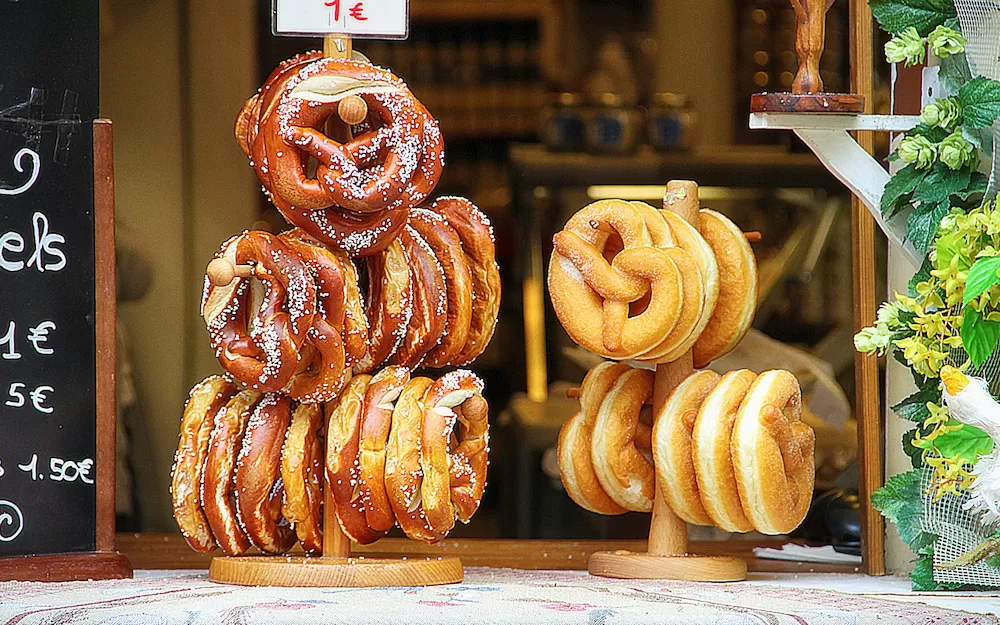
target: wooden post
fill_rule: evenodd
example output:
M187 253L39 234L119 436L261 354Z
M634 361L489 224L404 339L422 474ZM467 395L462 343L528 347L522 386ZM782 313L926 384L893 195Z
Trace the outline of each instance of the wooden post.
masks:
M859 445L859 491L862 502L862 553L865 572L870 575L885 575L884 521L881 515L870 503L870 497L883 483L883 445L880 415L877 359L855 352L856 405ZM852 261L855 331L873 324L876 316L875 259L875 222L859 198L854 196L851 201L852 235ZM870 103L873 90L873 35L872 14L865 0L851 0L850 31L851 89ZM856 140L870 154L874 147L874 137L872 131L857 132Z

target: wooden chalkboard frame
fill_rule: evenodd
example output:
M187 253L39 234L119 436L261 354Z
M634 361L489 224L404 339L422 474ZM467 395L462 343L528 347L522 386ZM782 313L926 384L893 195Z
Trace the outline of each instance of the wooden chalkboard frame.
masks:
M94 579L118 579L132 576L132 569L127 559L115 550L116 378L116 268L114 196L113 130L111 120L99 119L93 121L94 177L94 203L96 375L96 476L96 522L95 551L88 552L20 556L0 558L0 581L68 581Z

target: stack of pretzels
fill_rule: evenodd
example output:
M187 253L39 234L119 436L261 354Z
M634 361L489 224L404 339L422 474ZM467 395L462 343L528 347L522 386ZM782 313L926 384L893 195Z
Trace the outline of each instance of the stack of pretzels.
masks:
M336 400L326 404L300 403L280 394L242 390L222 376L212 376L193 388L181 422L181 435L172 475L172 493L175 519L191 548L206 552L218 547L230 555L243 554L251 545L266 553L286 553L298 541L307 553L322 552L324 466L335 507L332 511L346 535L363 545L377 540L397 523L410 538L434 543L448 534L457 519L467 523L479 506L485 486L489 436L488 406L482 396L483 382L468 370L455 370L435 380L411 376L408 368L389 366L374 376L364 374L354 377Z
M801 421L801 395L797 379L787 371L775 370L756 375L748 370L733 371L721 376L709 370L695 371L673 390L658 415L652 412L653 372L607 361L595 367L585 376L580 395L581 410L564 424L559 435L558 454L561 479L570 497L583 508L603 515L651 511L656 487L675 514L690 524L715 526L730 532L758 531L765 534L785 534L795 529L804 519L810 505L814 483L814 430Z
M560 322L572 340L589 351L613 360L637 360L658 363L672 362L690 350L696 367L701 367L732 350L749 330L756 310L757 272L753 253L742 231L722 214L702 208L698 230L669 210L658 210L645 203L603 199L579 210L553 238L554 250L550 260L548 280L550 299Z
M497 324L501 288L492 227L486 216L468 199L447 196L425 204L441 176L445 151L436 120L393 73L360 61L332 59L313 51L283 62L239 112L234 134L270 199L294 228L280 234L247 230L224 243L206 272L201 310L217 358L226 376L212 376L193 388L183 416L171 484L175 518L192 548L240 554L253 546L266 553L285 553L298 541L308 553L322 552L323 513L333 515L348 538L370 544L398 524L410 538L434 543L448 534L457 520L468 522L479 506L485 486L489 436L488 409L481 380L468 370L453 370L435 379L410 376L414 369L464 366L483 354Z

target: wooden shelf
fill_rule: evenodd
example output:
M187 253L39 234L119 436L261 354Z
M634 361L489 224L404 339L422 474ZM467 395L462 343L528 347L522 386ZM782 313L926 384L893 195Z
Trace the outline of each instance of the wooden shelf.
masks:
M646 540L569 540L447 539L436 545L429 545L403 538L386 538L367 546L353 545L352 553L369 557L430 556L459 556L465 566L477 566L539 570L586 570L589 557L594 551L622 549L638 552L646 551ZM179 534L135 533L118 533L117 549L129 559L135 569L206 569L218 552L203 554L190 549ZM752 557L752 548L761 546L778 547L786 542L778 540L732 540L719 542L697 541L690 542L690 550L695 553L713 555L731 555L748 558L749 570L758 572L825 573L857 573L861 567L848 564L825 564L764 560Z

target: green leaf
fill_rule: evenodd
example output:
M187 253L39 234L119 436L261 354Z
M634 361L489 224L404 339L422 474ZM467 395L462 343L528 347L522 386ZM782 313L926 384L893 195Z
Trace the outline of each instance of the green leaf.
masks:
M913 591L932 591L938 589L938 584L933 578L933 557L932 553L919 554L913 562L913 567L910 574Z
M984 320L980 312L970 307L965 307L963 320L960 332L963 345L972 362L977 366L982 365L994 351L1000 338L1000 322Z
M901 539L915 550L919 548L913 545L926 545L929 541L920 528L923 517L923 507L920 486L920 471L915 470L891 476L884 486L873 493L871 497L872 505L881 512L886 519L897 525Z
M970 182L966 189L956 194L963 200L967 200L971 195L984 193L988 184L988 176L978 171L971 173Z
M894 174L886 185L884 189L880 204L880 211L889 219L902 208L902 203L898 201L904 196L912 192L928 173L928 170L918 170L914 164L910 164Z
M917 470L922 466L923 462L922 458L924 450L914 445L913 440L919 432L919 428L915 428L903 434L902 442L902 446L905 454L910 458L912 467Z
M961 53L940 59L938 78L941 84L948 93L953 94L957 93L962 85L970 81L972 78L965 53Z
M995 568L1000 568L1000 555L995 555L985 560L986 564Z
M908 283L908 293L910 297L917 297L916 286L918 283L928 281L931 277L930 272L933 268L931 261L925 257L918 271L911 278ZM906 365L905 361L903 364Z
M965 126L972 128L980 128L991 126L996 118L1000 115L1000 82L980 76L973 79L960 88L958 94L963 112Z
M915 422L921 423L928 418L930 414L926 406L927 402L938 403L941 399L941 392L938 388L935 382L921 388L892 407L891 410L900 417Z
M950 0L868 0L875 18L883 29L893 34L899 33L909 27L914 27L921 36L925 36L935 27L943 24L957 14L954 6Z
M909 137L916 136L922 136L935 143L942 141L946 137L951 133L947 130L937 126L930 126L923 123L919 123L906 132L905 136Z
M906 236L913 244L915 248L921 255L925 255L934 239L941 221L950 209L949 203L943 202L925 210L923 204L910 214L907 220Z
M978 258L969 270L967 277L963 299L963 303L967 305L974 299L994 285L1000 282L1000 256Z
M939 235L935 242L936 258L935 265L938 269L950 266L952 259L965 243L964 237L956 232ZM957 264L960 271L968 271L971 263L961 256Z
M964 425L954 419L950 419L947 425L952 426L963 425L960 429L946 433L934 439L933 444L935 448L943 457L950 458L958 455L961 462L974 465L980 455L989 454L993 448L993 440L985 433L972 425Z
M935 204L948 200L951 195L958 193L967 187L970 181L971 168L965 167L958 170L953 170L942 163L938 161L933 168L918 184L912 196L912 201L918 201Z

